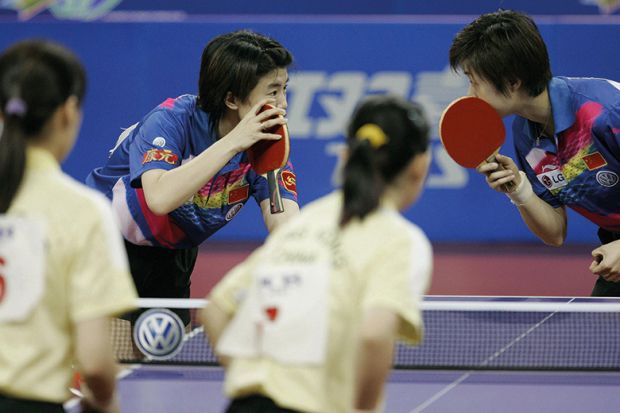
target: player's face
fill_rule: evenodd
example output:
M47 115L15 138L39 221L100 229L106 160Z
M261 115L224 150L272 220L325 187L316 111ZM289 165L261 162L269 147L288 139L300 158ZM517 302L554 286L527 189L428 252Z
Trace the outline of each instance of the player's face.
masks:
M404 201L407 207L414 203L420 196L423 190L423 187L429 170L431 159L431 151L429 148L426 152L418 155L412 160L412 180L408 198Z
M64 160L68 155L75 144L82 121L82 111L78 103L76 98L72 96L68 100L61 108L64 112L66 121L60 124L64 127L63 128L58 135L60 138L58 145L58 152L61 157L60 160Z
M514 113L515 93L514 91L509 91L508 95L504 95L497 90L493 84L471 71L464 70L470 82L470 85L468 93L469 96L474 96L483 99L493 107L499 113L501 117L504 117Z
M286 109L287 107L287 102L286 93L288 78L288 72L286 68L279 68L262 77L259 81L254 89L250 93L246 102L239 106L239 114L241 119L249 112L252 107L260 101L266 98L272 99L276 107Z

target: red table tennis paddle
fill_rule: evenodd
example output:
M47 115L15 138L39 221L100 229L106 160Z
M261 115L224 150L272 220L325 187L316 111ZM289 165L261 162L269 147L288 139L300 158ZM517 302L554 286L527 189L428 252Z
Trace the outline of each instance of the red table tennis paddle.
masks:
M278 182L278 175L279 169L285 166L288 160L290 148L290 143L287 125L279 125L267 131L269 133L279 134L283 138L278 140L262 140L257 142L247 150L249 161L256 173L267 176L270 198L270 209L272 214L284 212L284 210ZM274 107L266 103L261 109L259 113Z
M489 104L480 98L467 96L456 99L444 110L439 123L439 133L441 141L447 152L454 161L465 168L476 168L486 162L496 162L495 156L505 140L505 130L503 122L496 110ZM501 186L508 192L514 190L515 182L509 182ZM500 169L504 169L502 165L498 163Z

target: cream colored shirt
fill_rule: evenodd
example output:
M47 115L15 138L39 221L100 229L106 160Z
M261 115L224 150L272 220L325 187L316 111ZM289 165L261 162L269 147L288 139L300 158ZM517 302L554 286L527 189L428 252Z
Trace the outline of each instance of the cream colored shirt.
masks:
M382 308L391 310L400 317L399 338L414 344L421 340L423 328L419 303L429 284L432 267L432 251L429 241L420 229L405 219L393 208L383 207L360 221L353 221L341 231L337 225L342 204L340 192L336 192L309 205L289 224L275 231L263 246L228 274L215 288L210 297L213 303L234 317L223 333L218 344L218 351L233 358L226 375L225 390L230 398L256 393L267 395L283 407L311 413L349 413L352 407L354 392L354 368L357 337L365 309Z
M11 396L53 402L62 402L70 397L68 390L71 381L74 350L75 324L81 321L118 314L135 307L137 296L128 268L126 253L107 199L102 195L73 180L62 172L57 162L47 151L30 147L27 152L27 166L20 190L0 225L0 243L5 242L4 251L11 247L8 239L21 231L7 229L18 220L33 225L41 231L27 242L0 263L0 275L4 278L0 301L0 393ZM41 245L41 277L28 279L33 291L41 284L40 294L27 290L19 283L22 275L10 265L20 261L16 257L21 255L22 267L33 269L25 275L31 278L36 271L37 245ZM10 298L19 291L21 295L17 301Z

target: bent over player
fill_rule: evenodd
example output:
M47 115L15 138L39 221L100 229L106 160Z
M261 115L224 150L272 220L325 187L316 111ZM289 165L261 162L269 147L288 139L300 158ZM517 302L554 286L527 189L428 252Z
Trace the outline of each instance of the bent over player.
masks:
M284 200L284 213L271 215L267 180L252 170L244 151L261 139L279 139L280 135L265 132L272 127L285 124L287 69L293 57L279 42L262 35L247 31L239 31L217 36L204 48L200 70L198 96L186 95L166 100L123 133L105 165L92 171L86 180L87 184L101 191L112 199L114 210L120 220L134 280L140 297L188 298L190 293L190 276L194 267L199 245L233 219L251 196L260 206L265 223L270 231L298 212L295 178L290 162L283 170L279 182ZM275 108L258 114L260 108L269 101ZM189 320L188 312L180 312L186 325Z
M587 78L552 77L546 46L533 20L524 14L512 11L500 11L481 16L458 33L450 49L450 63L454 70L462 69L471 81L470 94L486 100L503 116L516 115L512 127L517 164L507 156L497 155L497 161L479 166L479 171L487 175L487 182L491 188L504 192L503 183L514 181L517 190L506 193L520 213L527 227L546 244L557 246L563 245L567 231L567 206L599 226L598 235L603 245L592 251L593 260L589 268L598 278L592 292L593 296L620 296L620 129L620 83L605 79Z

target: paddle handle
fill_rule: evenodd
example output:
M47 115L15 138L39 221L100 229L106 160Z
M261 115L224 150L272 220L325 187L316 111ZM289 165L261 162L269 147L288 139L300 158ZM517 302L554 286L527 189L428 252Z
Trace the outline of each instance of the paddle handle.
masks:
M278 183L277 175L280 170L273 170L267 172L267 177L269 193L270 201L270 208L271 214L275 214L284 212L283 202L281 197L280 190Z
M513 192L516 188L516 184L513 179L513 181L511 181L501 185L501 188L506 192ZM494 162L498 164L498 169L501 170L506 170L502 163L498 162L496 159L495 154L486 159L486 163Z

